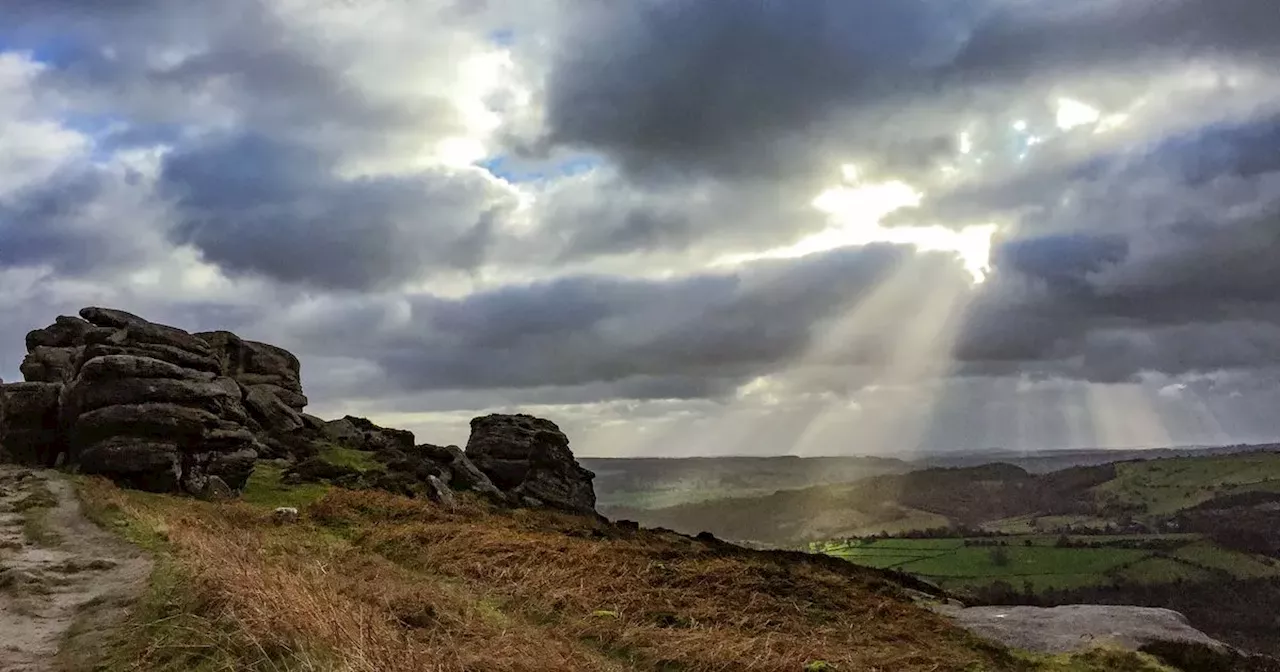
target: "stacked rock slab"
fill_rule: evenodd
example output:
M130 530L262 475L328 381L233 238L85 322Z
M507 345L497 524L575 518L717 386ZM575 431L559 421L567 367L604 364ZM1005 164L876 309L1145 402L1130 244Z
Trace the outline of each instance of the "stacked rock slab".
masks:
M412 451L414 447L414 435L411 431L380 427L368 419L347 415L340 419L326 422L321 431L326 438L336 444L353 449L373 452L384 450Z
M495 486L520 503L528 505L545 505L577 512L594 512L595 495L592 483L594 473L580 466L568 446L568 439L552 421L523 414L512 415L492 414L471 420L471 433L466 449L466 456Z
M202 337L118 310L91 307L80 310L80 317L59 316L54 324L27 335L28 355L21 368L28 382L3 385L0 390L6 413L1 439L15 461L52 466L61 454L82 472L106 475L127 486L156 491L206 492L211 486L242 489L262 448L261 438L272 432L287 433L304 425L300 411L307 401L301 392L298 360L290 353L270 345L242 340L228 332L210 332Z
M248 427L249 418L238 383L225 374L209 343L185 331L149 322L126 312L100 308L84 308L79 314L95 327L85 334L85 348L74 378L62 391L62 416L69 438L71 460L84 472L106 475L124 484L146 490L204 492L210 478L216 476L233 489L241 489L252 470L260 444Z
M274 396L285 406L293 410L295 417L306 407L308 400L302 391L299 360L287 350L265 343L241 339L233 333L225 331L213 331L194 334L211 345L225 373L247 389ZM296 420L301 427L301 417Z
M4 446L9 460L36 466L53 466L66 447L59 429L59 396L62 388L60 384L37 382L22 382L0 385L4 390L0 397L0 427L8 428L0 437L0 441Z

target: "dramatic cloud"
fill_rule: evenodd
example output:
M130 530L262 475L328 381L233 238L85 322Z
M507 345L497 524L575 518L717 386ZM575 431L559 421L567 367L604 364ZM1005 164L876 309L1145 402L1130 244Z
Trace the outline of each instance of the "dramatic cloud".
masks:
M1041 0L808 0L757 2L537 0L528 4L389 0L128 0L0 0L0 376L16 378L23 332L86 304L110 304L191 329L223 327L297 351L317 413L357 412L417 430L425 440L459 441L470 416L489 409L537 411L563 422L580 452L644 454L906 452L1001 445L1022 448L1262 440L1280 433L1280 62L1280 16L1271 0L1095 0L1067 5Z
M442 168L401 175L343 178L332 174L329 158L304 146L284 145L260 136L239 136L175 152L165 158L161 179L164 191L175 199L181 218L174 232L175 240L194 245L206 259L231 273L251 273L328 288L368 289L419 279L438 269L474 269L479 265L505 214L515 208L514 198L495 180L478 170Z

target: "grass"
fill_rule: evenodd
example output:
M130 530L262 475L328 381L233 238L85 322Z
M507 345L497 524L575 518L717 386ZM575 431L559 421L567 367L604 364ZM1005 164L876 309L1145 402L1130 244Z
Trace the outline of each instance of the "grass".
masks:
M361 472L384 468L382 464L375 459L372 453L343 447L332 444L326 444L319 452L319 457L330 463L351 468Z
M820 660L839 670L876 669L975 672L981 670L1156 671L1149 657L1127 654L1054 657L1013 654L980 641L899 596L898 588L878 575L855 566L797 554L755 552L653 531L627 532L587 519L543 511L500 511L466 495L454 511L380 492L333 489L309 505L298 525L273 525L269 507L280 501L302 502L315 494L296 495L277 485L256 493L257 502L211 503L121 490L100 479L79 480L86 511L101 524L154 551L159 558L148 595L95 663L97 671L330 670L370 671L445 670L521 671L526 670L796 670Z
M1170 458L1117 464L1117 477L1093 489L1101 501L1110 501L1140 508L1150 515L1167 514L1204 502L1218 495L1256 490L1276 490L1280 485L1280 453L1260 452L1225 456Z
M307 483L290 486L282 484L283 469L275 464L259 462L251 475L241 496L242 501L249 504L270 508L285 507L301 508L319 499L331 488L327 484Z
M1118 535L1068 536L1073 543L1096 544L1100 547L1057 547L1058 535L1027 535L993 539L874 539L810 544L811 551L830 555L867 567L905 571L955 591L979 588L1001 581L1019 588L1030 587L1033 592L1109 584L1118 579L1133 583L1148 584L1211 580L1220 571L1238 578L1256 578L1280 575L1280 568L1253 556L1221 548L1195 534L1164 534L1142 535ZM994 547L971 545L965 543L986 543L1003 542L998 558ZM1163 545L1149 548L1128 548L1123 545L1148 542Z
M992 521L981 525L983 529L999 533L1020 535L1029 534L1041 534L1045 531L1068 526L1077 528L1081 527L1102 530L1110 522L1108 519L1089 516L1075 516L1061 515L1047 516L1026 515Z
M1124 568L1111 575L1130 583L1141 584L1154 584L1171 583L1179 581L1188 581L1192 582L1210 580L1214 578L1213 573L1189 564L1171 558L1156 556L1151 556Z
M1175 552L1174 557L1207 569L1218 569L1229 573L1234 577L1246 579L1268 577L1280 575L1280 568L1265 562L1258 557L1222 548L1207 542L1186 545Z
M1006 565L993 561L993 548L974 547L958 549L948 554L920 559L902 566L903 571L936 577L983 577L1000 578L1054 574L1099 574L1123 564L1136 561L1149 555L1147 551L1124 549L1088 549L1035 546L1001 546L1008 558Z

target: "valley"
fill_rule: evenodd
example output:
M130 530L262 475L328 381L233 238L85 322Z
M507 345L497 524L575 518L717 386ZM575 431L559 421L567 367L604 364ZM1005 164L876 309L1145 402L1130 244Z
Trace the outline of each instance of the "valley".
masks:
M704 531L738 542L825 554L859 565L905 573L934 584L972 604L1029 604L1046 606L1090 602L1168 607L1184 611L1196 626L1237 645L1277 655L1275 611L1280 600L1280 445L1198 451L1157 451L1150 458L1086 464L1038 474L1011 463L923 469L868 477L851 482L700 501L660 508L612 507L607 513L690 534ZM1222 594L1239 595L1227 603Z

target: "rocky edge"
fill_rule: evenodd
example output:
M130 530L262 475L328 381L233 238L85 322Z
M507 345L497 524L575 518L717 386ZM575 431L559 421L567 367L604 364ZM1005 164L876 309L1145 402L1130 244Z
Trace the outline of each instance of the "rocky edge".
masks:
M0 445L10 461L35 466L64 466L82 473L103 475L124 486L155 492L184 492L200 496L231 496L243 488L260 459L284 460L292 481L321 480L351 487L375 487L406 495L448 499L452 490L473 490L499 503L516 506L543 506L594 514L593 474L576 463L568 439L552 421L525 415L489 415L474 419L467 447L416 444L413 432L383 427L353 415L328 422L304 413L308 400L302 389L300 361L291 352L270 344L243 339L228 331L192 333L118 310L89 307L26 335L27 354L20 368L25 382L0 384ZM361 471L323 460L322 453L330 446L366 452L381 468Z

